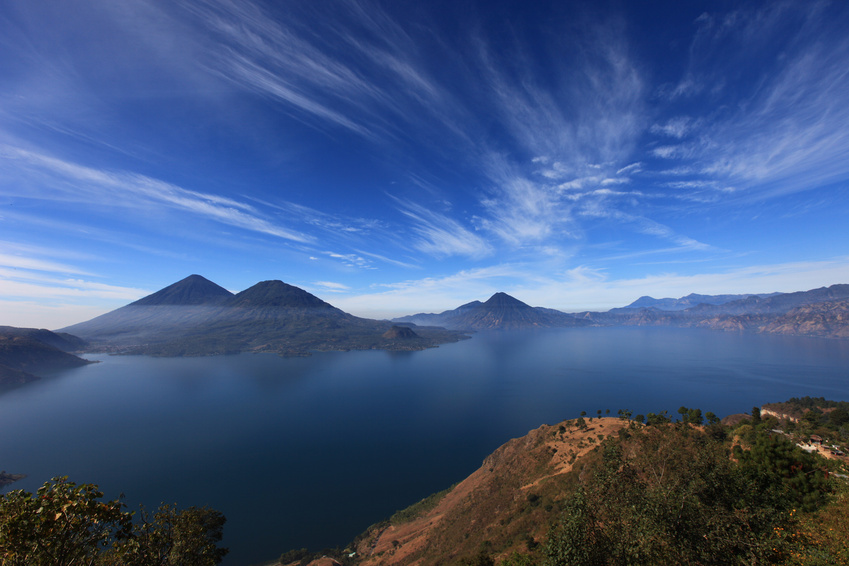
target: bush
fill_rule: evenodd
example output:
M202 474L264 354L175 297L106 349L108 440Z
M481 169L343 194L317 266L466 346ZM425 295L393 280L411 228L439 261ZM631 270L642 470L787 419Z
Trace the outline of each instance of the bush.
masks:
M164 505L151 517L142 510L139 523L133 523L133 514L124 510L121 500L101 501L103 495L94 484L77 485L63 476L45 483L34 495L22 490L11 491L0 498L0 554L3 566L74 566L78 564L97 566L213 566L219 563L228 551L216 546L221 540L225 518L221 513L207 508L191 508L178 512L174 506Z
M582 474L584 481L579 490L566 498L560 522L552 528L546 548L547 566L640 565L673 564L743 564L766 563L786 553L788 543L778 535L793 522L790 510L792 501L786 497L781 485L732 461L724 445L697 431L680 427L657 426L641 430L626 442L607 441L602 458Z

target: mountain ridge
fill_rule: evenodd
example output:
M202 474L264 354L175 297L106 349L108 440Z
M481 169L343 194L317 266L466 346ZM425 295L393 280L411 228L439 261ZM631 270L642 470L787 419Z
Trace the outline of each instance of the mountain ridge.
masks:
M233 293L197 274L193 274L185 278L130 304L136 306L185 305L218 304L233 297Z
M781 293L747 294L701 295L701 294L691 293L683 297L677 298L668 298L656 299L650 296L642 296L635 301L620 309L655 308L659 310L674 311L683 310L697 306L701 304L712 305L722 305L733 301L746 299L755 296L762 298L767 298Z
M60 335L44 329L24 328L1 326L0 331L0 385L18 385L39 379L42 373L82 366L93 362L82 359L68 351L76 350L85 344L80 338L66 334Z
M447 328L459 330L489 330L493 329L514 330L536 328L548 328L578 326L586 324L573 316L556 310L538 307L532 307L504 292L495 292L486 302L473 301L451 310L436 314L423 313L392 319L394 323L408 323L443 326Z
M277 280L262 281L234 295L199 275L192 275L146 297L88 321L63 328L89 341L92 349L115 353L166 356L191 356L225 354L244 352L271 352L291 356L308 355L311 351L361 349L418 350L466 338L463 334L439 328L420 329L401 340L383 335L393 327L391 322L354 317L302 289Z

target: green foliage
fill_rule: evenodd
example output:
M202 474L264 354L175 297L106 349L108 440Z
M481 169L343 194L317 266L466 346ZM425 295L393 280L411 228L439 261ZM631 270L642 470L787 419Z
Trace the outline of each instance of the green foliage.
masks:
M752 477L759 477L764 481L780 486L787 491L787 495L795 505L806 511L813 511L824 503L829 490L825 472L821 470L816 457L807 453L783 437L775 435L759 435L749 450L737 450L736 455L740 461L741 468Z
M794 405L803 409L826 408L842 408L849 411L849 402L845 401L837 401L827 400L823 397L813 397L807 396L802 398L791 398L785 403L788 405Z
M225 518L221 513L212 509L191 507L179 513L173 505L163 505L151 516L142 509L140 523L136 528L133 537L117 545L114 554L123 566L176 566L180 565L203 566L213 566L221 562L228 550L216 546L222 540Z
M665 410L657 414L653 413L649 413L646 417L646 424L649 426L656 426L666 424L672 421Z
M514 552L498 564L501 566L536 566L536 561L532 556L525 554L521 554L517 552Z
M787 543L778 534L792 522L789 503L780 485L769 481L768 477L737 465L731 460L724 445L709 436L687 428L654 426L640 431L625 443L606 442L602 460L583 473L584 485L565 499L562 520L551 531L546 549L546 566L586 565L727 564L749 564L767 562L784 555Z
M546 566L594 566L604 564L604 542L603 533L596 528L597 521L589 504L583 488L579 488L576 493L567 499L560 523L556 527L549 536L546 548Z
M471 558L465 558L460 560L460 564L463 566L495 566L494 560L485 550L481 550L475 557Z
M290 564L295 562L299 562L306 558L311 557L311 554L307 548L303 548L299 549L293 549L282 553L278 560L280 564Z
M403 523L418 517L436 507L439 503L457 484L455 484L444 490L431 495L408 507L395 513L390 517L389 521L392 525Z
M172 506L163 505L151 518L142 510L140 522L134 524L132 513L126 512L120 500L101 501L103 495L94 484L77 485L60 476L44 484L34 495L22 490L11 491L0 498L0 557L4 566L119 566L213 566L221 562L228 549L218 548L225 519L221 513L210 509L191 508L179 512Z
M704 421L703 415L701 410L697 408L691 409L683 406L678 409L678 413L681 414L681 422L696 425L702 425Z
M102 502L103 493L97 490L97 486L90 484L77 485L64 477L57 477L38 489L35 495L19 489L6 494L0 501L0 553L6 566L68 566L78 564L91 564L100 553L115 540L125 539L130 536L132 529L132 514L123 511L124 505L118 500Z
M849 422L849 411L841 407L839 407L828 413L828 422L834 429L838 429Z

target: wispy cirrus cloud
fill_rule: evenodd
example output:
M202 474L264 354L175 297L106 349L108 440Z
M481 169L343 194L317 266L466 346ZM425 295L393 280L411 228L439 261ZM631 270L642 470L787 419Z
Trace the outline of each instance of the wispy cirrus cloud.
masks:
M458 256L465 256L473 258L480 258L491 254L493 250L492 246L483 238L467 229L457 221L447 216L433 211L418 204L395 198L399 211L413 222L411 230L417 237L412 244L415 248L427 254L439 257Z
M0 242L0 267L33 271L85 275L93 275L82 268L52 259L44 259L34 256L54 256L55 252L51 254L48 250L28 245L24 245L8 242Z
M832 9L840 10L836 4L825 2L798 3L783 1L741 8L720 16L705 14L696 22L699 27L691 46L690 66L680 84L674 89L676 97L712 101L700 106L709 110L700 117L676 118L651 128L653 133L682 140L678 144L657 146L653 151L655 156L680 162L682 166L722 185L745 189L750 198L762 198L819 187L845 178L849 171L849 69L845 63L849 58L849 41L840 17L831 22ZM778 57L769 48L780 39L783 49ZM751 78L740 77L748 72Z
M696 125L690 117L684 116L679 116L670 119L662 124L653 124L649 130L653 133L660 134L679 139L684 138Z
M315 281L312 285L320 289L324 292L339 293L350 291L351 288L347 285L341 283L328 281Z
M435 116L443 128L451 123L439 115L444 112L451 113L452 106L445 91L420 64L417 44L400 25L375 4L361 1L349 2L324 11L317 5L309 7L311 24L308 29L298 17L283 19L272 15L266 8L249 1L211 0L186 7L200 23L216 34L217 41L209 45L211 51L206 64L211 71L236 85L256 92L290 106L309 118L309 124L322 128L328 124L343 128L376 143L403 138L411 121L421 127Z
M355 1L318 21L349 49L324 41L321 34L303 27L296 16L289 20L273 19L266 9L252 3L217 0L191 6L190 11L228 47L207 62L210 69L234 82L297 109L316 123L341 127L379 144L413 138L437 138L448 146L463 148L464 166L484 177L477 201L479 209L465 220L407 207L404 213L415 222L413 229L420 237L416 249L440 258L456 253L476 258L489 252L479 236L469 231L471 224L513 248L580 233L570 212L570 199L562 197L557 185L594 174L602 185L628 182L618 171L630 165L635 142L645 125L647 83L632 56L622 21L595 22L571 36L564 51L568 60L554 70L555 89L539 80L536 64L519 38L508 51L480 32L470 43L452 46L473 55L464 61L466 72L485 80L468 84L473 102L459 98L423 62L419 37L414 38L377 3ZM514 152L502 152L503 141L485 133L484 113L498 117L494 124L499 136L506 135ZM523 156L541 156L550 162L541 168Z
M342 254L334 252L327 251L323 252L324 255L333 259L341 261L346 267L354 267L364 269L374 269L374 267L370 261L356 254Z
M39 153L10 146L0 146L0 160L4 161L20 175L34 174L41 179L48 178L55 182L42 185L37 194L18 194L22 197L68 200L127 208L149 205L164 206L190 213L195 216L239 228L306 244L315 240L311 236L276 225L264 217L252 206L228 197L185 189L163 181L135 173L94 169ZM0 191L16 191L8 185Z
M629 176L639 172L641 166L633 161L633 150L645 125L647 84L637 62L631 58L624 24L615 19L594 23L570 36L557 59L563 60L562 67L554 66L556 88L543 84L535 73L535 63L519 45L514 45L508 62L482 37L476 37L477 54L485 79L484 86L503 127L517 149L510 154L492 150L481 160L482 170L491 183L480 202L485 213L476 219L478 225L494 234L502 241L514 247L557 239L581 237L583 231L574 209L574 196L563 192L570 189L593 189L631 182ZM617 206L609 200L598 200L596 206ZM526 162L516 155L531 156ZM584 198L592 198L594 193L586 192Z

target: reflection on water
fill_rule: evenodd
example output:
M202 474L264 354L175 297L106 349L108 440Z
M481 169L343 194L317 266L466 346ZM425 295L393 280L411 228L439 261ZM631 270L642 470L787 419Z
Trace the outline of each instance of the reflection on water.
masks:
M722 415L749 411L753 405L807 395L849 400L849 342L788 337L744 335L664 328L590 328L511 333L478 333L470 340L420 352L398 354L377 351L316 354L308 358L283 359L270 354L181 359L95 356L101 363L71 370L0 395L0 468L30 475L11 487L33 490L53 475L69 475L73 481L98 483L109 497L124 492L131 507L175 500L181 505L209 505L226 513L225 542L232 550L224 564L245 564L273 558L289 547L342 545L369 525L403 507L470 474L495 447L544 423L553 423L585 411L629 409L642 414L691 406Z

